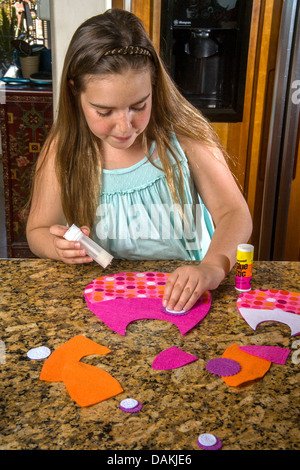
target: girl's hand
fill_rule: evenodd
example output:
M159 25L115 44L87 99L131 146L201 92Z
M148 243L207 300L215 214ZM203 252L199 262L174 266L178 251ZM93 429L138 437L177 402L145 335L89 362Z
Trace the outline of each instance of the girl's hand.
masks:
M211 290L216 289L225 276L224 270L219 266L203 262L196 266L191 265L178 268L169 276L165 286L163 300L163 306L169 310L180 311L184 310L187 311L191 309L196 302L206 290Z
M67 264L78 264L87 263L93 261L93 259L87 256L86 250L81 248L80 242L76 241L69 241L63 238L63 236L69 228L61 225L54 225L50 227L50 234L54 235L53 242L58 258L62 261ZM90 231L88 227L84 226L80 228L85 235L89 236Z

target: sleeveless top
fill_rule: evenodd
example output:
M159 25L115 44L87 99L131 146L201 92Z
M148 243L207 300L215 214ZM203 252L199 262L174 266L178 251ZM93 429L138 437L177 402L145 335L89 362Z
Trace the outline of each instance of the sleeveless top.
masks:
M94 240L117 259L140 260L202 260L208 248L214 229L211 217L198 194L191 177L187 159L175 135L171 134L171 143L179 159L183 174L184 194L184 215L173 202L164 171L161 168L159 157L152 163L148 160L155 148L155 142L152 143L149 154L136 164L127 168L108 170L102 169L100 203L97 209L94 230ZM178 167L172 155L168 151L168 156L172 164L173 170L178 175Z

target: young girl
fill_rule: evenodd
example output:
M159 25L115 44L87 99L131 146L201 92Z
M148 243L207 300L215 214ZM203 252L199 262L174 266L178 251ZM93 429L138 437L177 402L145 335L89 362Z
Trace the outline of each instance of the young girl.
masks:
M112 9L83 23L74 34L67 52L62 73L58 115L38 161L27 227L27 237L30 248L37 256L59 260L68 263L83 263L92 261L78 243L68 241L63 238L68 226L74 223L116 258L131 259L165 259L200 260L199 264L188 265L176 269L170 276L164 292L163 305L172 310L189 310L205 290L216 289L235 262L237 245L248 241L251 233L251 220L247 206L228 168L220 145L212 129L202 114L184 99L174 86L140 20L126 10Z

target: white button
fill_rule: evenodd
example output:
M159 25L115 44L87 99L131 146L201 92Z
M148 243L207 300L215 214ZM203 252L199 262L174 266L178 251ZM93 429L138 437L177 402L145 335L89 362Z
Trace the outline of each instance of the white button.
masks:
M126 409L132 409L138 406L138 401L134 399L132 399L128 398L130 399L126 399L122 401L121 400L120 406L121 406Z
M179 314L188 313L184 310L179 311L171 310L170 310L166 308L166 312L173 314Z
M208 447L214 446L217 442L217 440L215 436L211 434L207 433L204 433L199 436L198 440L201 445Z
M47 358L50 354L51 352L49 348L44 346L39 347L35 348L29 350L27 353L27 357L30 359L42 359Z

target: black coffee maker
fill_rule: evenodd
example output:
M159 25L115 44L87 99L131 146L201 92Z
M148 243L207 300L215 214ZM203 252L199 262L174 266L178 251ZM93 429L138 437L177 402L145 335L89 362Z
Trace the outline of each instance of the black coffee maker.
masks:
M161 35L160 47L162 56L169 69L170 73L183 95L212 121L238 122L242 120L249 37L252 7L252 0L241 1L237 0L162 0Z

